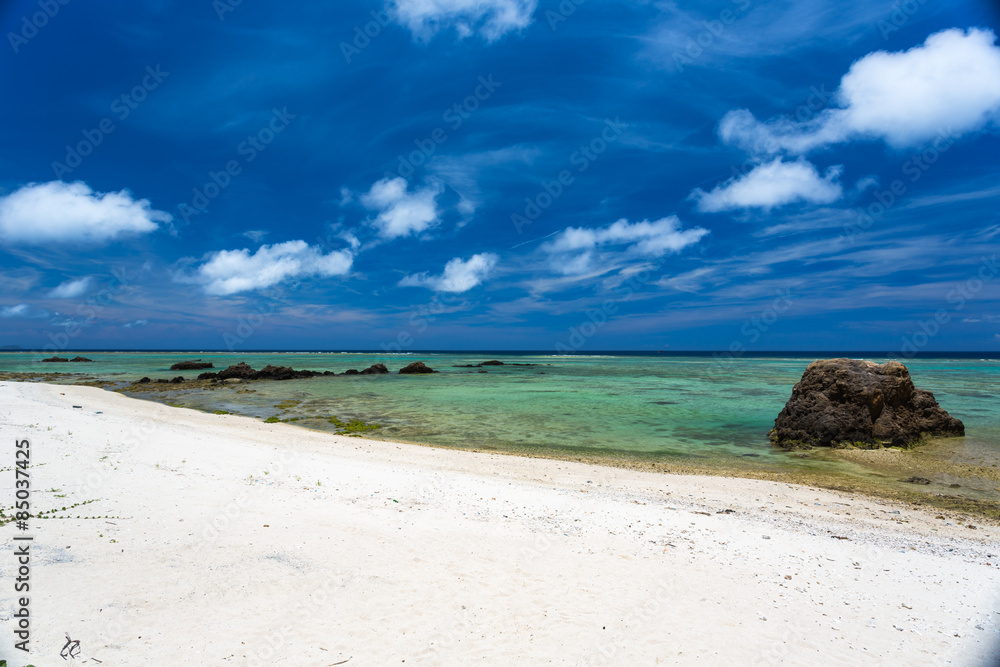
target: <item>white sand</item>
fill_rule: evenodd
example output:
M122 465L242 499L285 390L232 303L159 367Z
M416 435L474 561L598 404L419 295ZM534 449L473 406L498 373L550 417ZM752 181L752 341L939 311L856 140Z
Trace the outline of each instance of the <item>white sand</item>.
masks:
M1000 641L998 528L950 516L947 520L891 503L773 482L646 473L572 463L453 451L335 436L290 426L172 408L90 388L0 382L1 468L13 462L14 438L31 438L34 508L41 510L99 498L67 513L115 518L32 520L32 655L35 665L290 665L527 665L718 665L993 664ZM0 558L0 656L11 657L14 555L6 547ZM81 642L81 656L66 663L57 657L68 636ZM0 474L0 495L6 508L13 504L13 472ZM3 528L6 546L18 532L10 523Z

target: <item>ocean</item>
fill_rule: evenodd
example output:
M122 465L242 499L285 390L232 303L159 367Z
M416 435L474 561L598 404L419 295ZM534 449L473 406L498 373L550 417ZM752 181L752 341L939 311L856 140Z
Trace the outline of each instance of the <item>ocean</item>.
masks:
M901 456L813 450L805 455L772 449L766 434L809 362L819 357L844 356L884 361L884 355L801 353L734 357L707 353L554 355L547 353L474 352L425 352L402 354L367 352L138 352L84 351L60 352L60 356L86 355L93 363L39 363L46 353L0 352L0 372L69 373L48 381L75 382L90 377L124 386L141 377L194 379L200 371L169 371L176 361L200 359L214 364L216 371L243 360L257 369L269 364L340 373L382 362L393 372L389 375L326 377L187 391L170 384L162 393L136 393L138 397L209 411L220 409L256 418L294 419L297 426L337 431L328 418L380 425L364 437L451 447L566 458L602 459L624 465L716 470L727 474L787 478L847 488L874 486L934 496L1000 504L997 462L1000 458L1000 359L966 354L904 360L917 387L932 391L942 407L966 424L967 437L935 440ZM432 375L398 375L399 368L419 359L438 372ZM906 472L933 480L920 487L899 481ZM461 368L494 359L505 365Z

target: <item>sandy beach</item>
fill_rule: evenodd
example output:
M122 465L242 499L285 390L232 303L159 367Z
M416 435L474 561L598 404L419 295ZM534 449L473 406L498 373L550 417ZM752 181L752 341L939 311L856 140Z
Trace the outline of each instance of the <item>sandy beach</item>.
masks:
M1 657L24 658L13 646L13 536L31 535L31 661L38 666L59 664L69 638L79 643L73 664L104 665L489 665L820 664L995 665L1000 645L1000 530L977 519L812 488L758 480L670 475L558 461L439 449L335 435L229 415L214 415L142 401L89 387L0 382L0 415L6 451L0 487L5 511L14 503L14 439L30 441L33 511L68 508L47 519L31 519L28 532L4 524L7 556L0 558Z

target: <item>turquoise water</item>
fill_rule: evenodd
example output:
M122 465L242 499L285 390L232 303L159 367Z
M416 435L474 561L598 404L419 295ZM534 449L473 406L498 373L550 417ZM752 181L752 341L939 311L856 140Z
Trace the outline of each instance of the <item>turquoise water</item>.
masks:
M253 417L331 415L383 425L370 436L454 447L544 453L611 455L653 461L721 462L730 465L793 467L835 464L804 460L771 448L766 435L808 363L816 357L741 358L722 362L710 356L577 356L426 353L406 355L335 353L131 353L83 352L94 364L42 364L38 353L0 353L0 372L74 372L108 380L132 381L140 377L169 378L179 375L194 379L198 372L168 371L175 361L198 358L214 363L217 370L243 360L258 369L269 363L319 371L361 370L376 362L386 363L392 375L331 377L247 385L254 393L236 393L236 389L198 390L178 398L177 403L205 409L223 408ZM994 466L1000 454L1000 362L976 359L919 359L906 361L916 386L933 391L943 408L966 423L967 437L948 442L948 454L953 460ZM427 376L400 376L394 371L417 359L441 372ZM462 364L474 364L496 357L509 365L483 368L454 368ZM290 398L303 403L283 412L274 405ZM300 425L331 429L325 420L303 420Z

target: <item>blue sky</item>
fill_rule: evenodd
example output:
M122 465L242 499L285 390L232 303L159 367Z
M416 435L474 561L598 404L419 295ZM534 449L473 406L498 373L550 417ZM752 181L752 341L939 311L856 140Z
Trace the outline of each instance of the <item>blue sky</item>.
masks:
M931 350L1000 350L1000 122L1000 13L992 2L670 2L574 0L403 0L277 6L235 1L101 3L37 0L2 5L3 148L0 162L0 344L39 348L695 350L881 350L898 355Z

